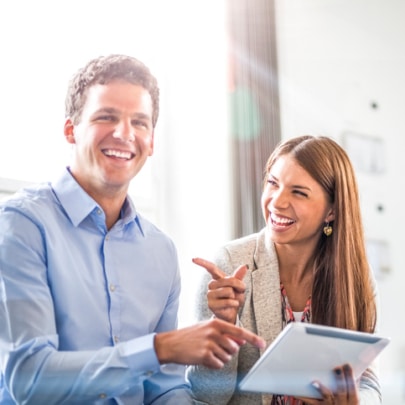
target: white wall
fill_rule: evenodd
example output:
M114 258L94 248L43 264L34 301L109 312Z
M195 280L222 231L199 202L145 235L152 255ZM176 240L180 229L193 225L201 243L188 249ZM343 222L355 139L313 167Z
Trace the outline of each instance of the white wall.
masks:
M276 0L281 109L282 137L286 138L305 133L330 135L343 144L343 134L348 131L382 139L384 143L377 156L385 162L385 170L381 175L358 172L366 234L368 238L383 240L389 245L389 273L377 273L381 304L380 333L392 337L392 342L380 358L385 405L399 405L405 403L405 339L401 324L405 310L403 295L405 284L405 257L403 249L405 223L401 198L404 186L405 161L403 157L405 146L405 78L405 27L403 20L405 13L405 2L401 0ZM371 152L364 148L359 150L362 157ZM378 108L372 108L371 103L376 103Z

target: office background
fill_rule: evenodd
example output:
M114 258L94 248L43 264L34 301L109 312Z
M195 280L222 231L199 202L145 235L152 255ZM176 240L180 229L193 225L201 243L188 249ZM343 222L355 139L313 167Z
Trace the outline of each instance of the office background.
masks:
M186 325L194 321L192 311L195 289L203 270L190 262L193 256L210 257L217 247L232 238L261 226L256 181L261 182L263 160L277 140L306 133L330 135L343 145L352 157L358 175L369 253L380 291L380 332L393 340L380 359L385 405L405 405L405 340L400 322L405 311L403 295L405 272L403 203L405 134L405 51L405 0L239 0L235 1L139 0L75 0L55 2L50 0L1 2L0 46L2 51L0 105L2 121L0 140L0 191L4 197L15 189L30 182L49 180L68 163L70 150L63 137L64 99L67 82L73 72L91 57L114 52L132 54L146 62L159 79L162 91L161 112L156 133L156 151L130 189L138 208L173 238L178 248L183 278L180 324Z

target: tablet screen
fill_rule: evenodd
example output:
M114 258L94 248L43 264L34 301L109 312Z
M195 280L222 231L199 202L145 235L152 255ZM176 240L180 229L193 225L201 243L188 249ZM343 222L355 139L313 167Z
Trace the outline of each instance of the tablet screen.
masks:
M311 384L315 379L332 390L336 389L333 368L349 363L352 367L356 378L360 377L363 372L387 345L391 339L373 334L358 332L332 327L299 322L292 322L281 332L239 384L239 388L243 391L260 392L305 397L320 398L320 394Z

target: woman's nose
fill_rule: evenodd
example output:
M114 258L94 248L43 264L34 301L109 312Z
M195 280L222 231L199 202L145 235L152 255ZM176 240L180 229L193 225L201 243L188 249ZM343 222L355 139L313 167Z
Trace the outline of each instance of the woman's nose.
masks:
M286 191L280 188L272 194L272 203L274 207L284 207L288 205L289 201L288 202L288 197Z

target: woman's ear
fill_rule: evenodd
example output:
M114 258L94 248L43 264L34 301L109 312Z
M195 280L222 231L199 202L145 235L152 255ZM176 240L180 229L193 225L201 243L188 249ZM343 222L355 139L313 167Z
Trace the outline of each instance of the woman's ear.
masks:
M69 118L67 119L66 120L64 126L64 131L65 139L66 139L68 143L73 144L75 143L74 130L74 125L71 119Z
M326 217L324 222L327 223L332 222L335 218L335 213L333 208L331 208Z

